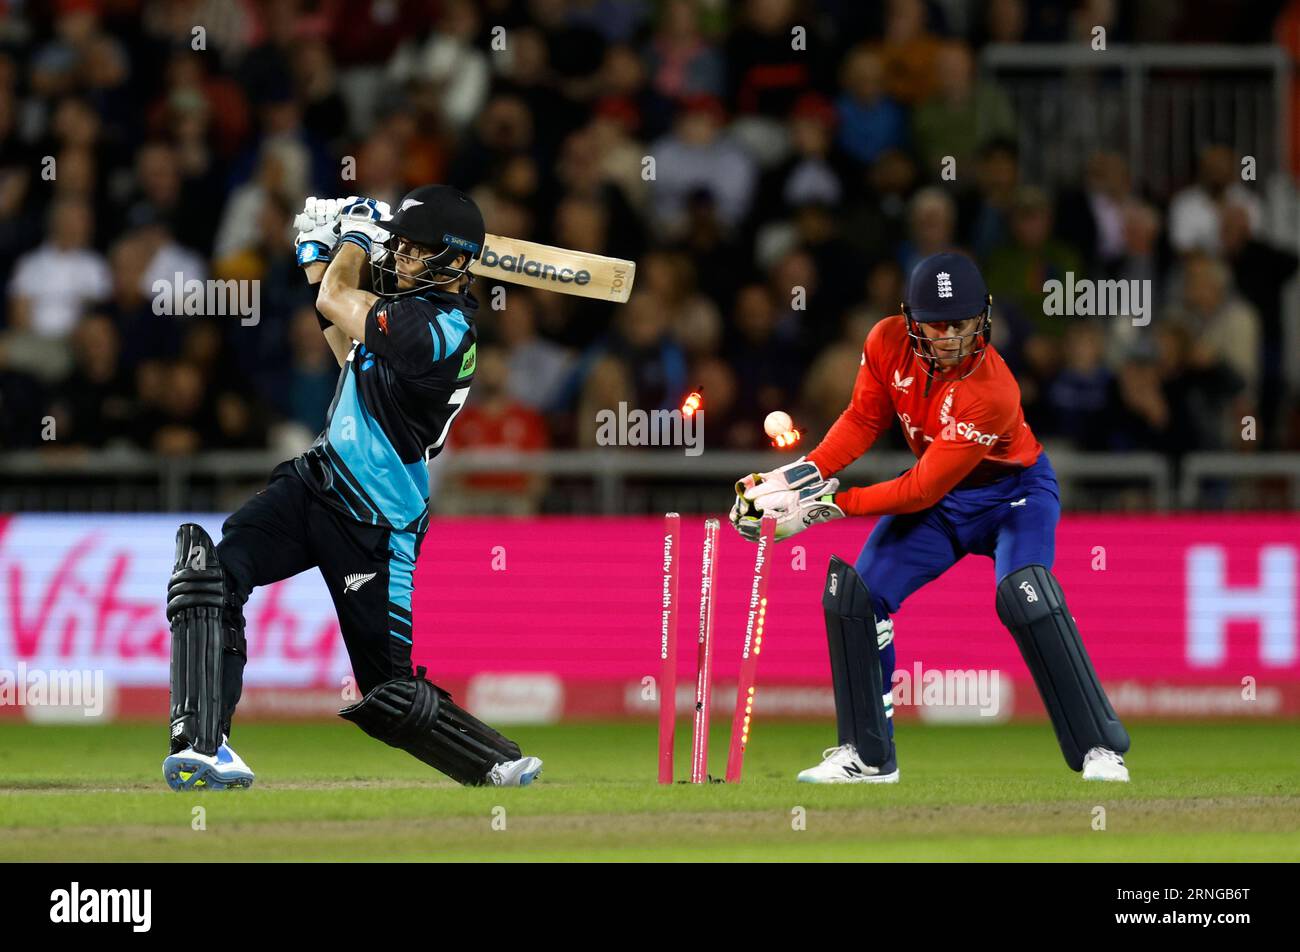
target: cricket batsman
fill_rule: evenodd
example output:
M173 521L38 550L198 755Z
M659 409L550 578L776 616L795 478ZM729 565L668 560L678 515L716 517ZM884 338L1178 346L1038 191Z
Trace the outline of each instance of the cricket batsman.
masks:
M317 567L327 584L362 700L338 712L370 735L406 752L465 785L525 786L539 775L543 762L457 706L450 694L412 669L414 567L430 521L427 461L439 453L470 391L475 369L477 300L468 292L470 263L480 255L486 233L481 212L468 195L432 184L411 191L391 217L387 204L366 198L309 199L297 220L296 255L309 283L318 286L316 305L322 331L342 370L323 431L306 453L275 468L267 486L227 519L217 546L198 524L184 523L177 532L175 564L168 588L167 613L172 632L170 753L163 762L164 778L173 789L249 787L255 775L229 745L232 719L240 697L246 656L244 605L251 590Z
M823 762L798 774L798 781L813 783L893 783L899 780L890 695L895 661L893 615L910 595L972 552L995 560L997 614L1012 635L1039 690L1067 764L1087 780L1128 781L1123 756L1131 744L1096 675L1052 568L1060 507L1057 481L1048 457L1024 420L1017 381L990 342L992 299L976 264L962 253L940 253L919 261L909 278L902 313L879 321L867 336L851 401L817 447L794 463L740 480L730 519L744 537L757 541L763 514L777 516L776 540L844 515L879 517L854 566L832 556L823 597L838 727L838 744L823 753ZM833 475L865 453L892 419L897 419L918 462L899 477L867 487L842 490Z

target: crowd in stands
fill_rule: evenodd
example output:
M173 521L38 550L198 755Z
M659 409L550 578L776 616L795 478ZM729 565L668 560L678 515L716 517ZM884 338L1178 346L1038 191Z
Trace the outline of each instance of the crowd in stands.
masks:
M781 408L816 435L844 408L871 325L898 311L907 272L922 256L957 247L979 259L994 297L995 341L1021 381L1028 419L1045 441L1096 451L1297 448L1300 438L1282 356L1283 295L1298 258L1263 237L1261 190L1238 176L1238 158L1226 143L1204 142L1196 176L1169 195L1147 194L1121 147L1097 147L1079 181L1049 188L1022 175L1024 142L1010 98L975 68L987 42L1087 42L1090 23L1109 22L1114 39L1268 41L1270 17L1214 2L1213 37L1197 4L1141 4L1122 14L1110 3L807 0L617 0L55 0L5 6L0 22L0 447L138 448L169 455L212 449L301 448L320 428L339 373L317 327L312 294L293 261L291 220L308 194L363 194L394 203L412 186L443 181L473 194L492 232L638 260L636 292L624 306L479 282L479 378L452 442L462 446L593 447L601 407L674 408L691 389L706 393L706 447L764 447L763 416ZM1151 323L1046 314L1042 284L1066 277L1146 281L1153 290ZM259 320L157 315L154 287L177 276L259 281ZM1243 446L1240 419L1259 416L1258 443Z

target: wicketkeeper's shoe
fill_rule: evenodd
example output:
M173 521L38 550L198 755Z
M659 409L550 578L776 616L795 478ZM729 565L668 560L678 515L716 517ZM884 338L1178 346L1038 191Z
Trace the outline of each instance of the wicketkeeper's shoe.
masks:
M834 784L847 783L898 783L899 772L892 742L889 762L881 766L867 765L862 761L853 745L848 744L824 750L822 763L798 773L797 782Z
M543 764L542 760L533 756L525 756L523 758L498 764L491 768L488 775L490 784L501 787L521 787L529 785L540 775Z
M1122 782L1129 782L1129 772L1121 755L1107 748L1095 746L1086 753L1083 761L1082 774L1084 780L1092 780Z
M210 789L217 790L247 788L253 785L254 773L224 739L214 755L204 755L189 748L168 756L163 763L163 772L166 782L175 791L198 789Z

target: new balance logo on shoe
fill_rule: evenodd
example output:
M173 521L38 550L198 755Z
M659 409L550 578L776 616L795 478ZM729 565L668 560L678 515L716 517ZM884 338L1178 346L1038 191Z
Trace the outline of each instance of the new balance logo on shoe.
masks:
M862 768L856 764L848 764L843 767L846 776L859 776L863 774Z
M351 592L359 590L366 583L376 577L376 573L355 573L344 576L345 587L345 591Z

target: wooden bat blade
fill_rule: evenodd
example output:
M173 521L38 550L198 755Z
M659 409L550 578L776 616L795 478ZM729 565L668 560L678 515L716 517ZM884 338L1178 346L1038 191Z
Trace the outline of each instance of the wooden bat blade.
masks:
M471 272L481 278L525 285L545 290L619 303L627 302L634 282L636 266L633 261L555 247L539 243L487 234L482 256L471 265Z

